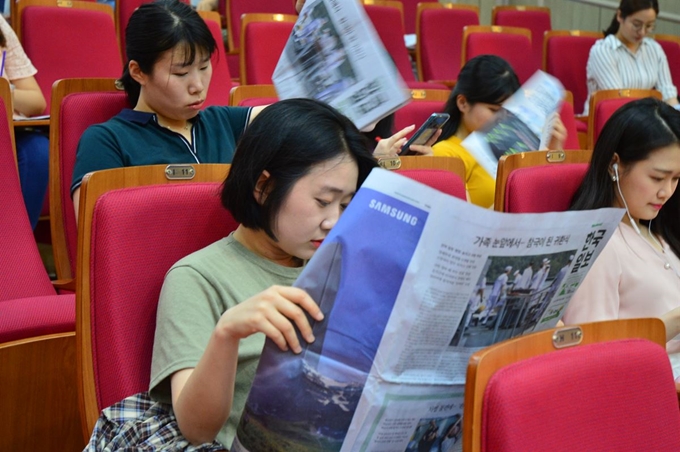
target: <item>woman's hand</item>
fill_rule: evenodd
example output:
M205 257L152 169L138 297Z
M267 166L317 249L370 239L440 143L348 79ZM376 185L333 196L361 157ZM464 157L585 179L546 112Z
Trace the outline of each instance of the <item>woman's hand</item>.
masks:
M305 3L305 0L296 0L295 7L296 10L298 14L299 14L301 10Z
M302 349L295 331L294 324L298 328L303 338L310 343L314 341L311 327L305 315L305 311L318 321L323 320L324 316L318 306L306 292L298 288L278 286L273 286L268 289L229 309L224 313L218 322L216 329L235 339L241 339L258 332L262 332L277 344L282 351L290 349L299 354Z
M406 135L413 131L416 125L410 125L399 131L390 137L385 139L380 139L372 155L379 157L382 156L397 156L401 150L401 148L407 140Z
M377 157L386 156L394 156L398 155L402 147L407 141L406 135L407 135L414 130L415 125L410 125L399 131L387 139L381 139L376 147L373 154ZM412 145L409 149L420 155L433 155L432 146L441 134L441 130L438 130L425 145Z
M566 128L560 118L559 114L555 113L554 119L548 119L553 121L552 125L552 129L550 139L548 143L548 150L563 150L564 146L567 136L567 132Z

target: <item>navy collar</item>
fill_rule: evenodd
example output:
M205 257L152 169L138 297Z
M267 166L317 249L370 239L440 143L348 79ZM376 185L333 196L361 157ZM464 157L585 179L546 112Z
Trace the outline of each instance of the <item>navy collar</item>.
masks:
M135 110L126 108L120 112L118 116L122 119L133 122L143 125L147 124L151 122L158 124L157 119L155 113L145 112ZM197 116L188 121L195 125L198 120L200 116L200 112L196 115Z

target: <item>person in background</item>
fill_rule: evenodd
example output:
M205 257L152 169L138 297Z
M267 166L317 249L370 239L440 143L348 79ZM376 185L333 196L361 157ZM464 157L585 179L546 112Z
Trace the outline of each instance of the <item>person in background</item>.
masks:
M647 35L654 31L659 10L658 0L621 0L619 7L608 29L604 31L605 38L597 41L591 49L587 65L587 74L588 96L584 108L584 114L588 114L590 98L595 91L613 89L655 89L661 92L663 100L674 107L678 105L678 92L672 81L667 58L661 46Z
M468 61L460 71L456 84L443 110L450 115L449 121L445 124L437 141L431 148L434 155L459 157L464 161L466 172L466 187L470 202L483 207L490 207L494 205L495 189L495 175L488 174L470 153L460 144L468 135L484 126L501 108L501 104L521 87L518 78L508 62L498 56L490 55L481 55ZM566 136L566 129L558 116L552 126L551 138L548 144L549 149L562 149ZM425 155L430 152L418 152Z
M38 72L25 53L16 35L4 18L0 16L0 46L2 50L2 62L0 66L0 76L10 81L12 92L12 101L15 117L24 118L42 114L46 107L46 101L34 76ZM47 134L36 129L17 128L15 133L17 161L23 197L31 226L36 227L46 195L48 183L49 155L49 140Z
M571 204L571 211L615 207L623 208L626 212L613 235L602 251L569 303L562 319L566 325L623 318L660 317L667 325L668 350L676 379L680 374L680 341L672 339L678 332L680 317L680 250L680 196L676 191L680 173L680 113L660 100L649 98L628 103L615 112L605 125L595 145L591 163L583 181Z
M126 92L132 109L126 109L107 122L89 127L81 137L78 147L71 188L74 205L78 212L80 184L84 175L91 171L130 166L173 163L230 163L238 140L249 123L264 107L247 108L214 106L203 109L212 74L211 57L217 45L205 22L190 6L176 0L160 0L140 6L132 15L126 30L126 50L128 59L119 82Z

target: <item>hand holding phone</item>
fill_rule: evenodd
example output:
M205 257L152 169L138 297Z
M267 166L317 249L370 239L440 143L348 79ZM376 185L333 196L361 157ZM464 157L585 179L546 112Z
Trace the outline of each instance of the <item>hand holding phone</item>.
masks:
M450 115L446 113L433 113L404 145L402 146L400 155L412 155L416 153L410 150L410 145L423 145L427 143L437 131L441 129L448 120Z

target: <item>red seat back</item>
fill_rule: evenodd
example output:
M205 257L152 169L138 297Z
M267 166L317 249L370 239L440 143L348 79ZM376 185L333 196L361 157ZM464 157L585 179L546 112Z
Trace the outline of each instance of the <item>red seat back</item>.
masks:
M504 211L511 213L532 213L559 212L568 210L575 193L580 186L588 167L587 163L575 163L571 164L553 164L520 168L511 172L508 177L505 190L505 204Z
M0 198L3 211L0 217L0 260L2 267L0 274L0 303L7 300L56 294L48 276L36 245L31 225L28 218L22 194L17 167L13 139L12 119L9 115L4 100L0 97L0 168L2 183ZM2 78L0 90L4 89L9 97L9 88L7 80Z
M241 51L241 83L246 84L272 84L272 76L280 57L292 31L294 23L290 22L266 21L268 22L249 22L243 30L244 40Z
M244 14L257 13L268 13L295 14L294 2L290 0L219 0L220 9L224 6L224 11L220 14L226 14L227 20L227 29L230 49L231 51L240 49L241 45L241 19Z
M591 47L599 37L595 36L566 36L557 35L548 37L545 43L545 71L559 79L566 89L572 92L574 101L574 113L581 114L584 110L585 103L588 96L586 77L586 67ZM566 59L565 55L570 55Z
M47 102L46 113L50 113L51 93L52 85L56 80L68 78L103 77L120 78L122 71L122 60L114 23L112 17L104 12L74 8L33 6L26 6L21 14L22 30L29 31L23 34L23 47L38 71L35 77Z
M584 345L555 351L519 361L501 368L492 375L485 390L482 408L481 451L498 451L511 452L554 449L567 450L583 449L594 450L639 450L672 451L680 450L680 416L671 367L665 349L659 345L646 339L627 339Z
M398 170L398 173L436 189L444 193L466 201L466 191L464 181L456 174L450 171L437 169L406 169L402 170Z
M230 91L233 85L231 75L227 63L227 59L223 41L222 33L218 15L216 15L216 21L206 17L206 23L217 44L217 48L211 59L212 69L212 77L208 91L208 95L204 106L219 105L224 106L229 104L229 99Z
M430 3L438 3L437 0L400 0L403 5L404 21L404 28L406 34L412 34L416 33L417 8L419 4Z
M91 343L97 401L100 408L107 407L128 396L148 389L158 300L165 274L176 261L228 235L238 226L229 213L222 207L219 194L221 183L188 183L155 185L119 189L103 193L96 202L92 216L89 260ZM177 212L191 212L191 215L178 215Z
M496 55L506 60L512 67L518 76L520 83L523 83L541 67L536 65L531 57L532 53L532 47L531 40L525 36L513 33L485 32L475 32L468 36L466 51L466 62L476 56L486 54L491 54Z
M415 77L406 45L404 41L404 27L402 13L400 9L391 6L381 5L364 5L365 10L386 50L392 59L401 76L406 82L415 81Z
M574 114L573 106L568 102L562 102L559 114L567 132L567 136L564 145L564 149L571 150L580 149L580 145L578 137L578 132L577 125Z
M394 123L394 133L410 125L414 124L417 130L429 117L433 113L442 112L446 101L413 101L402 107L395 112Z
M468 25L479 25L479 13L473 9L453 8L446 8L438 4L439 7L421 8L418 41L422 81L435 80L456 80L461 67L461 53L463 28Z
M537 68L542 67L543 51L543 38L545 32L551 30L551 19L549 10L517 9L500 9L495 13L493 25L530 28L532 38L532 53L533 65Z
M676 87L680 87L680 37L676 40L666 40L656 37L657 42L661 45L667 58L673 83Z
M100 92L76 92L68 95L61 102L58 118L58 134L59 157L58 167L60 174L58 192L61 202L54 206L61 205L61 214L63 226L63 236L57 239L64 241L72 276L76 275L77 237L77 225L74 206L70 192L78 144L83 133L90 125L102 123L110 119L128 106L126 94L122 91Z
M636 97L620 97L622 98L605 99L598 102L595 106L595 110L593 113L594 117L593 140L593 144L597 142L597 139L608 119L614 114L614 112L624 105L637 99Z

